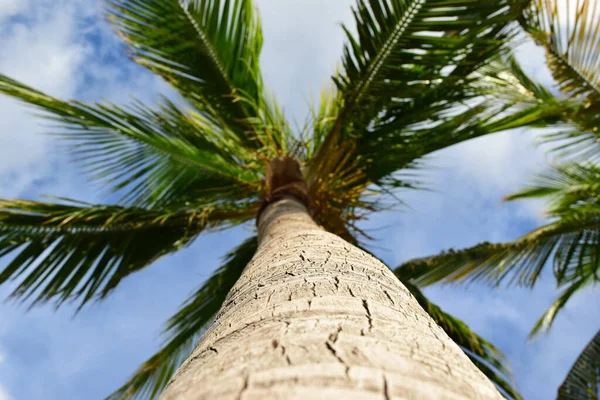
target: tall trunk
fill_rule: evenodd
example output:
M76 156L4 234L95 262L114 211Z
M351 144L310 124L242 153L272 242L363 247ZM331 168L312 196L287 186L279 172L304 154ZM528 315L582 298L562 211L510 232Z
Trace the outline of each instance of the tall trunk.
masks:
M300 202L287 198L267 207L259 220L259 249L229 294L214 323L172 379L162 395L162 400L221 399L465 399L502 399L491 383L425 312L389 269L375 258L316 225Z

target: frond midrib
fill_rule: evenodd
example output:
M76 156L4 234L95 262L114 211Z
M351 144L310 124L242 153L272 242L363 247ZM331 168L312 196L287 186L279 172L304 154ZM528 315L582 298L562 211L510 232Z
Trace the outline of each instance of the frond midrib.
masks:
M235 87L227 76L225 68L222 62L218 57L216 52L206 34L197 23L181 1L177 1L186 17L197 33L199 38L203 44L203 45L208 51L209 56L214 63L217 69L220 73L222 79L229 88L229 92L233 95ZM241 114L243 116L247 118L250 117L239 102L232 102Z
M381 50L373 60L367 71L365 78L359 82L350 98L348 104L357 103L365 92L368 86L377 74L381 67L392 52L393 48L399 41L406 28L412 21L419 7L428 0L415 0L406 12L406 13L395 26L389 37L384 43ZM341 114L347 112L343 110Z

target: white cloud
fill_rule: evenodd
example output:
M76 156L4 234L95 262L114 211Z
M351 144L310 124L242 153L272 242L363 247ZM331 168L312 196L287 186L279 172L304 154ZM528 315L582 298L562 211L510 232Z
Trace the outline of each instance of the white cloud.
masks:
M555 84L550 71L546 64L546 58L545 49L541 46L536 45L534 41L528 36L524 36L519 39L522 43L515 48L515 54L520 63L521 66L528 75L537 81L548 87L552 87Z
M7 391L0 386L0 400L11 400L11 397L9 396Z
M28 0L0 0L0 23L4 19L15 15L28 8Z
M8 394L8 392L3 386L1 381L0 383L0 400L10 400L11 398ZM4 364L5 358L5 357L0 348L0 370L2 367L3 362Z
M261 66L268 88L275 91L289 118L296 118L299 123L303 123L308 111L307 105L312 93L318 95L320 89L324 84L329 85L336 66L339 62L345 36L339 24L349 24L352 31L354 25L350 8L355 2L351 0L324 1L316 0L292 0L280 1L258 0L258 7L262 18L264 34L264 45L261 57Z
M2 48L0 55L0 72L58 97L73 97L77 84L76 78L78 69L89 52L88 48L78 35L77 29L78 9L75 2L60 1L62 2L37 1L35 7L24 8L26 3L18 10L23 12L24 19L0 28L3 33ZM11 191L13 195L27 187L33 180L42 178L49 173L53 162L56 158L48 137L39 134L40 130L39 121L33 118L29 109L2 95L0 103L0 176L2 183L2 195ZM52 12L51 7L55 7L61 11Z
M130 94L136 94L144 100L150 99L158 93L167 91L164 83L144 70L129 63L122 67L106 62L105 57L122 53L115 36L99 14L99 1L69 0L36 0L35 5L24 2L17 7L5 5L0 10L10 10L12 15L19 13L19 18L12 22L0 20L0 31L2 35L2 50L0 54L0 73L8 76L61 99L79 98L96 101L102 98L118 101L128 101ZM65 167L69 156L56 147L56 141L45 133L50 130L49 123L33 116L37 111L5 96L0 96L0 197L11 197L18 196L36 183L38 187L43 182L47 187L49 178L59 193L64 194L75 188L73 170Z

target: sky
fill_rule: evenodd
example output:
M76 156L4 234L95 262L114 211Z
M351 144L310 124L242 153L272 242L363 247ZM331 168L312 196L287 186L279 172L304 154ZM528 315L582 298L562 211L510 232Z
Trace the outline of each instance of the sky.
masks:
M186 250L167 257L125 280L108 299L85 308L75 317L71 305L55 310L51 305L28 310L15 302L0 302L0 400L102 399L127 380L136 367L159 348L162 325L180 303L216 269L223 254L251 233L251 225L203 236ZM422 177L433 190L400 193L411 208L375 215L365 226L377 240L371 244L372 252L392 267L410 258L428 255L446 249L472 245L484 240L500 241L513 239L544 223L543 204L529 202L501 203L502 196L517 190L549 160L542 149L533 147L534 132L513 131L478 139L430 155ZM0 72L61 98L95 101L103 98L126 103L132 94L144 101L154 102L160 94L174 95L166 83L130 61L123 52L122 45L101 16L100 2L93 0L0 0ZM558 318L551 332L529 343L526 336L533 324L557 296L551 276L546 275L534 291L519 289L490 289L479 285L431 287L425 293L447 311L460 318L506 353L516 377L517 387L527 400L554 398L556 389L582 348L600 327L596 312L600 303L598 292L590 290L574 298ZM351 23L350 0L258 0L265 40L261 63L267 87L276 94L290 119L302 122L308 111L308 99L327 83L341 56L344 37L339 23ZM6 97L0 97L0 198L41 199L41 195L55 195L95 202L106 200L103 192L87 181L70 161L68 155L48 136L43 135L44 128L28 109ZM543 51L529 42L518 49L518 56L528 72L546 84L552 81L544 66ZM11 291L10 285L0 286L0 298L5 298Z

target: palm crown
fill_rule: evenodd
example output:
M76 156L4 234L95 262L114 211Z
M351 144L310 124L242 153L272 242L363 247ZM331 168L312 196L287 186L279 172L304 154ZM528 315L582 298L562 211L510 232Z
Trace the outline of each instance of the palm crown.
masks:
M301 162L316 221L326 229L357 245L366 236L356 224L370 213L393 205L396 189L418 187L410 172L422 164L422 156L462 141L514 127L570 121L581 114L572 100L559 99L529 80L505 51L518 26L510 22L537 14L529 0L358 0L354 11L356 34L344 26L347 36L340 72L334 76L332 86L325 89L304 128L294 132L273 97L266 95L259 67L262 36L259 18L251 0L107 0L107 16L128 46L132 58L169 82L178 92L180 99L163 98L154 108L137 101L125 106L59 100L0 74L0 91L35 107L50 120L86 172L122 197L115 205L94 205L61 198L52 203L0 200L0 256L11 253L15 256L0 273L0 283L19 278L13 296L33 303L79 301L79 308L94 298L107 296L124 277L150 265L155 259L191 244L203 231L235 226L254 219L265 191L265 167L273 157L290 156ZM111 398L154 397L193 348L195 342L217 311L258 245L255 236L238 245L225 259L224 264L187 300L167 324L165 346L151 358ZM430 303L408 279L406 284L422 305L509 398L521 397L511 386L501 353L461 322Z

